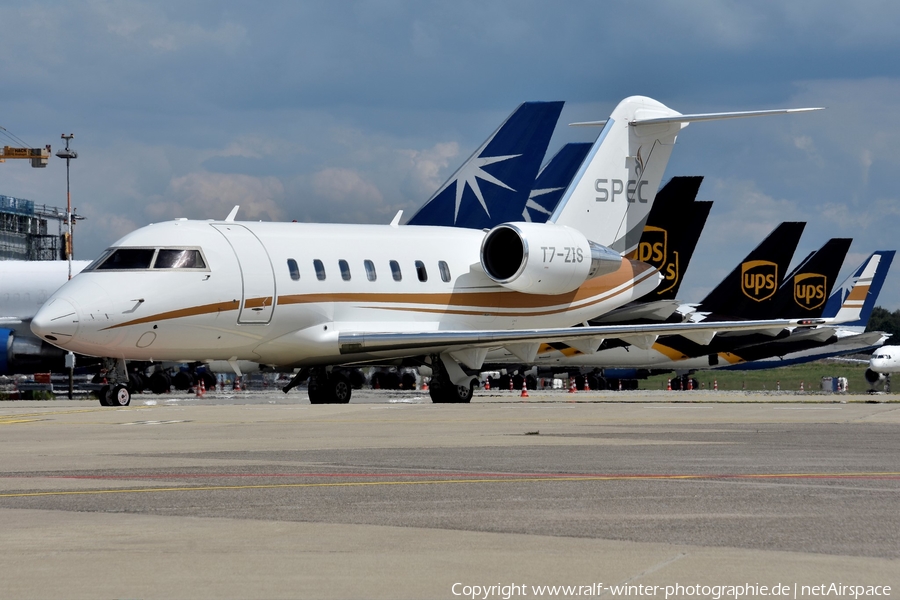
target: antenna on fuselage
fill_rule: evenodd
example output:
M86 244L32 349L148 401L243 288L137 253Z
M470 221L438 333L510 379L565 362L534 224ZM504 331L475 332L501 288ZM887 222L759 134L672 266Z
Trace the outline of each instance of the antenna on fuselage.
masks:
M226 222L232 222L234 221L236 216L239 209L239 205L236 205L224 220Z

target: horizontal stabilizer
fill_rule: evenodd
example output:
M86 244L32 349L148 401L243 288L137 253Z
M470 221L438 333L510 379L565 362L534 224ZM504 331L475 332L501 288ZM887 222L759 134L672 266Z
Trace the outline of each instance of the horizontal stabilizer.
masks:
M825 109L822 107L812 107L810 108L778 109L755 111L747 111L712 113L693 114L651 118L643 119L638 117L628 122L632 125L640 125L684 123L756 117L761 116L765 116L816 111Z
M752 111L744 111L680 115L668 117L644 118L637 117L629 121L629 125L639 125L685 123L720 120L765 116L816 111L825 109L822 107L809 107L807 108L779 109ZM568 125L572 127L600 127L605 126L608 120L574 122Z

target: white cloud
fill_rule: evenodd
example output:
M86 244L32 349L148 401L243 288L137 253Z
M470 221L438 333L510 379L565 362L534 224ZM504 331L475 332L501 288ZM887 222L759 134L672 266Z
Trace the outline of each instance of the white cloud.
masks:
M284 217L281 205L284 199L284 187L279 179L272 177L253 177L245 175L198 172L172 179L164 196L147 205L145 212L148 218L156 221L174 218L223 219L235 205L240 205L239 219L244 220L280 220Z
M319 197L333 203L358 206L373 205L380 205L383 201L383 196L376 186L365 180L358 172L345 168L328 168L314 174L312 181L313 192Z

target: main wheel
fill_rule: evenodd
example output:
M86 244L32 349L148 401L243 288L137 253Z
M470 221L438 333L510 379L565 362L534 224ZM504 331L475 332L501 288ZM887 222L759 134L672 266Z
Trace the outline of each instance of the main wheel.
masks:
M129 406L131 399L131 393L127 386L123 384L117 384L108 392L107 401L110 406Z
M149 389L155 394L160 394L168 392L171 386L171 382L169 377L165 372L157 371L152 374L149 379Z
M311 404L322 404L327 403L327 386L323 385L326 380L324 377L311 376L308 385L308 396Z
M198 377L202 378L205 387L207 391L211 391L216 389L218 383L217 378L214 374L207 371L204 372L198 375Z
M461 403L469 403L473 395L474 385L470 380L469 385L453 386L455 393L454 402Z
M195 384L194 378L191 374L185 371L180 371L172 377L172 384L176 390L183 391L188 390Z
M98 392L98 396L101 406L111 406L108 400L110 390L110 386L106 385L103 385Z
M469 403L473 395L473 385L471 381L466 385L457 386L449 382L444 385L435 386L433 381L429 391L433 403Z
M348 378L340 373L333 373L328 379L328 389L331 403L347 404L350 400L352 392L352 387Z
M130 388L136 393L141 393L145 389L146 385L146 378L141 373L135 372L129 373L129 380Z

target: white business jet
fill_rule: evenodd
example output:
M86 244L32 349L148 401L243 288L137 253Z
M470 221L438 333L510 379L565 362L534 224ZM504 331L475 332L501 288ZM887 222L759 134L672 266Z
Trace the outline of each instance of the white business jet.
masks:
M178 220L146 226L121 238L84 271L57 291L32 320L34 334L65 349L106 358L114 378L106 400L117 406L131 402L125 360L177 361L246 360L282 367L302 367L292 384L308 378L311 403L348 403L352 389L340 366L416 357L432 367L431 398L436 402L468 402L473 392L469 370L479 370L490 348L505 348L530 363L542 342L563 341L574 346L596 347L603 338L730 330L766 326L812 325L821 322L777 320L751 323L681 324L572 327L645 295L661 278L654 267L621 257L636 245L679 131L690 122L787 113L809 109L682 115L647 97L630 97L618 105L548 223L504 223L486 232L449 227L399 226L399 213L390 225L365 225L235 222L237 208L223 221Z

